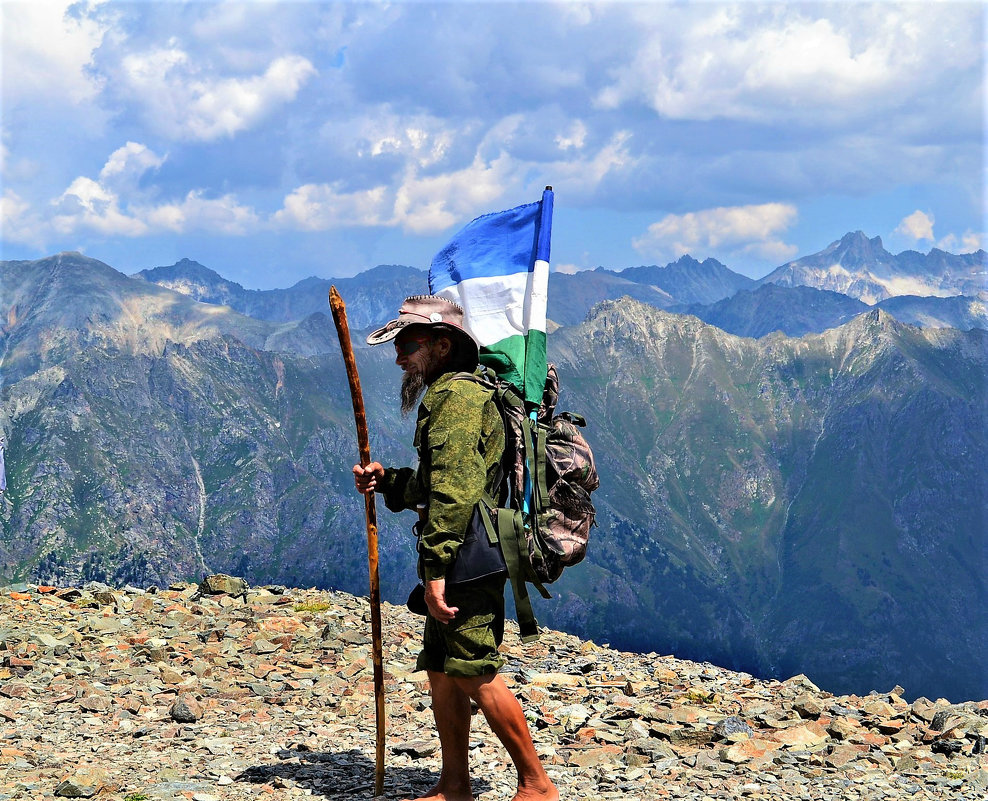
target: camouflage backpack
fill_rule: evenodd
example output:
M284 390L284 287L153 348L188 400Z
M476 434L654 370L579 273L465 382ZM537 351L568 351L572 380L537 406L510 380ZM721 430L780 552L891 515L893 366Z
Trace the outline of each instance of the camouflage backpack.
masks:
M569 412L555 413L559 384L556 367L550 363L542 401L533 421L518 391L488 368L483 368L480 375L463 373L458 376L476 381L491 389L504 421L505 447L502 464L506 491L499 507L492 510L488 534L499 542L511 583L523 641L534 639L538 631L526 585L532 583L546 599L552 597L544 585L555 581L566 567L577 564L585 557L591 527L594 523L595 511L590 495L600 485L593 454L580 429L587 424L583 417Z

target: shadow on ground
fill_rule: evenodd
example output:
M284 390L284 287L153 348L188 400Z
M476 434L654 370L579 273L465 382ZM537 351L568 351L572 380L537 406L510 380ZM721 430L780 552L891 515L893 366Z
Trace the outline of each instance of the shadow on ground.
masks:
M236 781L254 784L269 784L276 788L293 786L310 790L314 796L336 800L368 801L374 798L375 763L356 748L343 752L306 752L282 751L276 755L285 762L249 767L236 777ZM385 761L384 797L389 801L415 797L434 786L438 778L438 772L425 768L403 767L389 767ZM492 787L487 781L475 779L473 783L474 795L479 795Z

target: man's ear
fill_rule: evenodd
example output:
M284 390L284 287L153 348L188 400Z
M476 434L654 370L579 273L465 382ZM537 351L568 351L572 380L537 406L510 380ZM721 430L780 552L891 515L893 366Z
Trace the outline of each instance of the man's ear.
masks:
M453 343L450 337L444 335L436 337L434 346L439 356L444 359L448 357L451 353L453 348Z

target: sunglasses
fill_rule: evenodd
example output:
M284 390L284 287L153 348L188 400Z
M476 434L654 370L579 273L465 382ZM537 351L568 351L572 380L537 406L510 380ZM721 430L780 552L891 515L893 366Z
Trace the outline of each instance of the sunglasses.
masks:
M395 351L398 356L410 356L419 350L426 342L419 340L410 339L400 343L397 341L394 342Z

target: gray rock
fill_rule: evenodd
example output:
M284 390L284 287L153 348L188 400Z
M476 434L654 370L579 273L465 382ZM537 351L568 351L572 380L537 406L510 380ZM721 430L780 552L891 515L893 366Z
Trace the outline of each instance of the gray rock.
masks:
M626 724L624 728L624 736L626 741L632 741L646 739L649 737L649 731L638 719L631 719Z
M189 693L181 693L173 703L169 709L169 715L173 721L185 723L190 723L198 721L202 716L204 711L203 707L195 697Z
M420 740L412 740L392 746L392 751L396 754L406 754L416 759L434 755L438 750L438 743L434 741Z
M715 724L713 730L718 739L724 740L735 734L745 734L749 736L754 736L754 730L747 723L737 716L730 716Z
M199 586L199 592L203 595L225 594L235 596L244 596L248 588L248 584L244 579L223 574L216 574L205 577Z
M793 707L800 716L805 719L814 719L819 718L825 708L823 704L816 696L810 693L802 693L793 701Z
M988 790L988 772L984 769L979 769L969 774L965 777L965 784L973 789L980 790Z
M647 737L627 742L626 752L649 756L653 762L662 759L670 758L676 756L675 752L667 742L651 737Z
M73 774L62 781L56 787L53 794L57 797L74 798L91 798L103 789L107 780L107 773L99 767L87 766L78 768Z
M45 648L54 648L62 644L62 642L51 635L44 632L32 632L28 640Z

